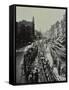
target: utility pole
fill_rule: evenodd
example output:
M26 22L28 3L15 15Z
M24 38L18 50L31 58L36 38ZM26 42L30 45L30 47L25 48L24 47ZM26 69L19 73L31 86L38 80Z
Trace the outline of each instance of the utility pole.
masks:
M32 32L33 38L34 40L35 32L35 25L34 21L34 17L33 15L32 22Z

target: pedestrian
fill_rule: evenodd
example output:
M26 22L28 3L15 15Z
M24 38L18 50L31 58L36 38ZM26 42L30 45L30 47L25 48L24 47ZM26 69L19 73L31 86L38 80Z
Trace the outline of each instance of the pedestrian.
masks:
M28 80L29 80L29 83L33 83L33 74L34 73L30 72Z
M35 77L35 81L37 84L38 80L38 70L36 68Z

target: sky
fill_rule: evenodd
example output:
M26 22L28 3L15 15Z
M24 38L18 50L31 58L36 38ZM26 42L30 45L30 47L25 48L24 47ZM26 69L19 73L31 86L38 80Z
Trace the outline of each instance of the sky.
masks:
M33 15L34 17L35 25L35 29L42 32L43 33L44 33L48 30L50 29L51 25L55 24L57 20L60 21L63 17L63 16L65 13L65 9L60 9L46 8L41 8L27 7L21 7L17 6L16 9L16 21L18 22L23 20L32 21Z

